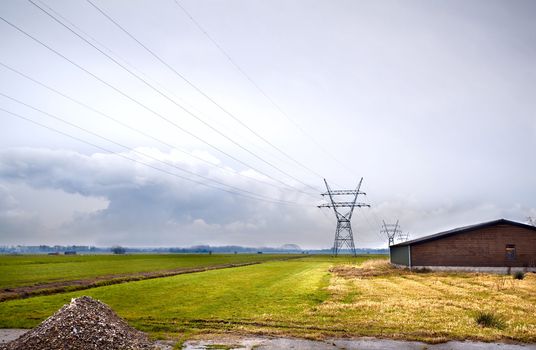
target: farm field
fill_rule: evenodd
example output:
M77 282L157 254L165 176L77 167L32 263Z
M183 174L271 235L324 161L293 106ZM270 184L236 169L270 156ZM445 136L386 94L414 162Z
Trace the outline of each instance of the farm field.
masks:
M196 254L130 254L128 255L81 255L73 256L21 255L10 256L6 255L0 255L0 289L57 282L100 277L124 275L147 272L154 272L188 268L205 267L221 265L250 263L290 257L292 255L274 254L216 254L212 255Z
M313 338L370 336L435 342L469 339L487 341L494 340L536 342L536 279L535 274L527 274L524 280L515 280L510 276L463 273L421 273L389 268L385 261L367 255L356 259L316 256L282 261L268 261L261 264L168 277L95 288L82 291L8 301L0 303L0 328L28 328L36 325L74 297L88 295L105 302L132 325L157 337L181 340L209 334L246 333ZM482 312L493 315L496 322L487 326L478 325L475 318Z

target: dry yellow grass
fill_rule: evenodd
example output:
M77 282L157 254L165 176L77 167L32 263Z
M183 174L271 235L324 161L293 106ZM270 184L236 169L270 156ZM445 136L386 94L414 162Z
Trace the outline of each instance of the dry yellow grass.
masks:
M334 274L345 277L350 277L361 278L385 275L396 273L397 274L402 274L406 272L406 270L397 269L393 267L386 259L371 259L365 261L359 265L353 265L341 264L333 266L330 270Z
M437 272L419 273L391 268L385 260L370 260L359 266L343 265L332 268L333 275L329 287L330 298L316 309L316 316L327 318L347 329L350 334L368 335L421 340L436 342L451 339L499 340L536 341L536 275L528 273L524 280L514 280L511 276L470 273L441 273ZM474 319L480 311L494 313L502 322L503 326L499 328L479 326Z

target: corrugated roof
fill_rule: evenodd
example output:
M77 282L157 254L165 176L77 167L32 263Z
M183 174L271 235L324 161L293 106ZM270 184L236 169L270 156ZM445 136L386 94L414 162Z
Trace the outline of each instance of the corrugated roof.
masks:
M536 231L536 227L531 225L526 224L508 220L504 219L496 220L477 224L461 227L446 231L422 237L412 240L404 242L399 243L391 246L391 247L412 245L417 243L421 243L445 237L478 229L501 224L506 224L525 228L530 229Z

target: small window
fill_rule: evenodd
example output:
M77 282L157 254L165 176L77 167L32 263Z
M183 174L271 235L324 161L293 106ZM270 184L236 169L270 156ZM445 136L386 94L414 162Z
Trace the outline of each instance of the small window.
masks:
M515 245L511 244L507 244L506 247L506 259L509 260L515 260L516 258L516 250Z

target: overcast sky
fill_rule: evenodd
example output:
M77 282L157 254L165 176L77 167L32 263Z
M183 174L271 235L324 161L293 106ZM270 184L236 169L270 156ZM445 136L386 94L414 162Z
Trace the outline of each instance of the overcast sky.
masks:
M387 242L379 234L381 220L399 223L414 238L463 225L501 218L523 221L536 214L536 2L532 1L395 1L179 0L133 1L69 0L0 1L0 188L0 245L25 244L66 244L152 246L224 245L277 246L291 242L306 248L326 248L332 246L335 227L333 212L315 207L322 202L323 176L335 188L353 189L361 176L366 197L358 198L373 207L357 209L352 223L357 247L385 247ZM86 43L72 31L89 40L95 47Z

